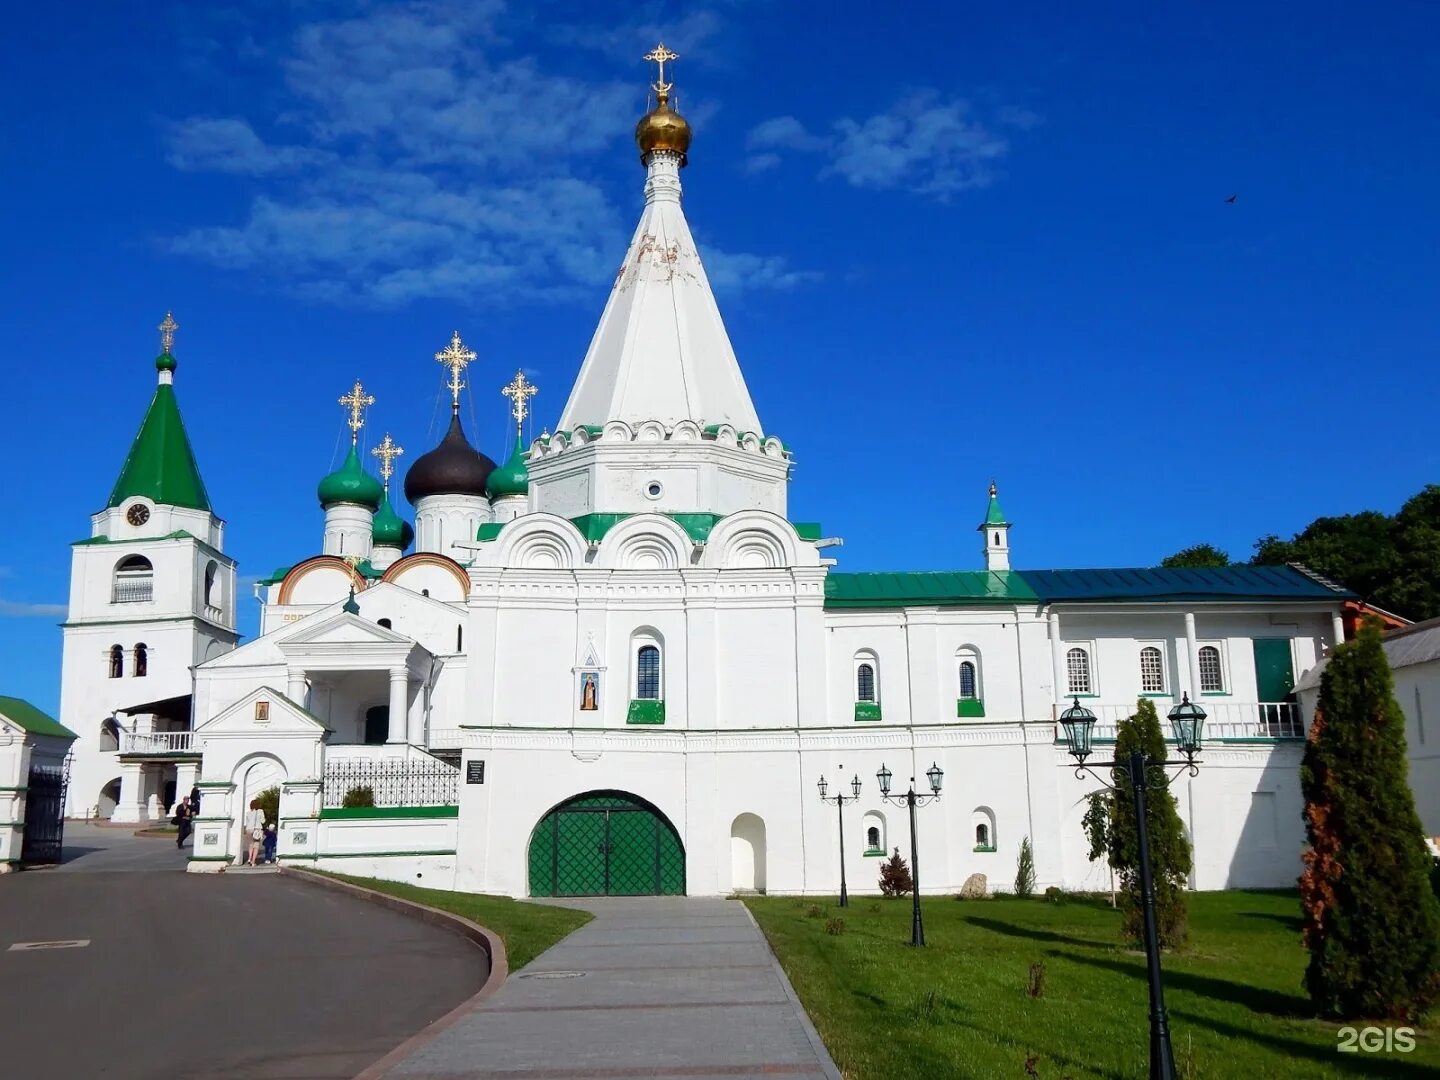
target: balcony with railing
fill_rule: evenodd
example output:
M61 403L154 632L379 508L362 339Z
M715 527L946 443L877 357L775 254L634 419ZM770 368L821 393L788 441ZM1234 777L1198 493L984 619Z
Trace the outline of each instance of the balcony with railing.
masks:
M1264 703L1215 702L1206 698L1198 704L1208 713L1201 732L1205 743L1239 740L1271 740L1304 739L1306 732L1299 704L1294 702ZM1097 717L1091 738L1095 743L1113 742L1120 722L1135 713L1135 705L1093 705L1083 702ZM1169 739L1169 725L1164 718L1172 703L1168 699L1155 701L1163 729ZM1056 743L1066 741L1059 723L1059 715L1070 703L1053 705L1053 716L1056 721Z
M194 731L169 731L141 733L123 732L120 741L120 751L121 755L140 756L167 756L195 754Z

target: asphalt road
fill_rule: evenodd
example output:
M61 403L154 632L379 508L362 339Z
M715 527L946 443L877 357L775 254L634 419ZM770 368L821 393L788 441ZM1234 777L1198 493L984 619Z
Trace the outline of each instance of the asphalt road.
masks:
M193 875L167 870L87 874L56 869L0 876L0 1073L7 1077L103 1078L121 1080L348 1078L475 992L487 974L483 953L465 940L407 916L277 874ZM121 863L174 854L173 841L134 839L115 843L128 852ZM13 943L89 938L87 947L9 952ZM96 869L119 869L90 853ZM151 852L131 847L135 843L159 845Z

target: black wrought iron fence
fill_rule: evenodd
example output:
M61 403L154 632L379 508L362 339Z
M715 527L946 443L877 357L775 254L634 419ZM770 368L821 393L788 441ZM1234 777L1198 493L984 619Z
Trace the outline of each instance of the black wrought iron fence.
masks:
M345 806L348 794L352 805L395 806L416 806L457 805L459 769L440 760L427 761L414 759L341 759L326 763L323 784L323 805L328 808Z

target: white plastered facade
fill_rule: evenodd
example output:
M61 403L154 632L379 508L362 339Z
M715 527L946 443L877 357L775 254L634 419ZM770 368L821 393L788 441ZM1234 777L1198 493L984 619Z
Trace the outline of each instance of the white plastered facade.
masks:
M240 854L239 814L261 782L281 787L281 860L480 892L530 895L532 836L551 810L589 792L619 792L643 802L673 827L684 852L683 892L699 896L760 887L771 893L835 893L840 873L834 810L818 798L817 781L863 780L843 841L851 891L877 891L878 849L910 851L907 811L880 800L875 773L888 766L900 792L934 763L946 773L942 798L919 811L922 890L953 893L974 872L1008 888L1022 838L1032 837L1038 884L1103 889L1103 870L1087 862L1079 821L1094 781L1077 778L1054 721L1071 694L1065 655L1082 645L1091 665L1087 702L1105 721L1131 709L1142 688L1140 650L1155 647L1164 659L1159 711L1197 689L1198 649L1216 647L1225 669L1224 695L1204 699L1220 732L1199 775L1176 788L1194 843L1196 888L1292 884L1299 869L1298 739L1259 732L1250 642L1281 636L1301 673L1334 641L1340 600L1045 604L1026 594L848 608L828 603L822 543L786 520L790 451L760 425L681 211L677 155L648 155L645 210L556 431L529 448L529 495L500 514L473 493L461 508L475 539L459 543L422 522L416 552L365 572L330 554L307 558L261 588L261 636L209 659L197 638L168 690L188 693L193 663L194 724L203 802L192 870L218 869ZM415 762L456 768L453 807L343 814L324 776L343 761ZM986 565L1004 575L1010 559L1008 528L985 539ZM859 665L869 667L870 700L860 701ZM74 651L93 661L105 633ZM383 735L368 718L383 706L389 720Z

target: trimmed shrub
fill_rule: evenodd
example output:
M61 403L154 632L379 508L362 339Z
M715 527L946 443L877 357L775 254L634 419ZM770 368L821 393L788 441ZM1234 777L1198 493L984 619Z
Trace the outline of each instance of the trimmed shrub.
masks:
M1377 1018L1418 1021L1437 997L1440 957L1440 906L1428 879L1432 864L1408 782L1404 715L1393 695L1393 680L1377 626L1368 622L1353 641L1336 647L1322 676L1319 699L1300 768L1308 846L1300 879L1303 938L1310 955L1303 985L1320 1014L1340 1019Z
M898 848L895 848L892 857L881 865L879 885L883 895L889 897L897 897L912 892L913 880L907 862L900 856Z

